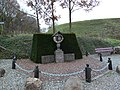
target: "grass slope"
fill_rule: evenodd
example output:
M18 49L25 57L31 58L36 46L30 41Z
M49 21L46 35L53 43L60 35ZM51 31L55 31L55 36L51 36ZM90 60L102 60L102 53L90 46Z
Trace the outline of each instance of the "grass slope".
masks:
M120 46L120 19L118 18L114 18L116 19L105 19L95 20L91 20L76 22L72 23L72 32L74 32L77 36L78 42L83 54L84 54L86 50L91 53L94 53L94 49L97 47L117 46ZM31 34L29 35L17 35L12 37L10 36L1 36L0 34L0 46L2 46L8 49L10 51L1 50L0 48L0 58L10 58L13 53L15 53L17 54L19 58L29 58L30 56L32 44L32 40L33 36ZM59 31L66 33L69 32L69 28L68 24L64 24L62 25L56 26L56 30ZM49 31L49 33L51 32L53 31Z
M7 50L8 51L2 50L0 48L0 58L11 58L14 53L17 54L18 58L29 58L30 56L32 44L32 40L33 36L31 35L19 35L12 37L4 36L0 36L0 46L4 46ZM95 51L94 49L97 47L105 47L112 46L116 46L120 45L120 40L112 39L103 39L91 38L83 37L79 37L77 38L79 46L80 47L83 54L85 54L85 51L87 51L91 53L91 54L96 52Z
M111 19L104 19L90 20L75 22L72 23L72 32L74 32L78 37L82 36L93 37L100 37L104 38L108 37L111 38L120 39L120 18L115 18ZM66 33L69 32L69 24L67 23L68 24L64 24L56 26L56 30L59 31ZM49 32L52 32L52 30L51 28Z
M0 50L0 58L11 58L13 54L18 54L16 55L20 58L29 58L31 49L32 41L32 35L17 35L13 37L9 36L0 36L0 46L2 46L8 50Z

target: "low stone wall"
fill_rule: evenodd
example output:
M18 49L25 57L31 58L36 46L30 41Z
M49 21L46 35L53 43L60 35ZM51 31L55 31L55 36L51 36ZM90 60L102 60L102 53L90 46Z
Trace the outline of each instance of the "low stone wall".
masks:
M55 60L55 56L53 55L46 55L41 57L42 63L43 64L51 63L56 62ZM64 54L64 61L67 62L75 60L75 54L74 53L70 53L68 54Z
M54 55L45 55L47 56L43 56L41 57L42 63L43 64L51 63L55 62L55 60Z
M71 61L75 60L75 54L73 53L69 53L71 54L64 54L65 63L67 61Z

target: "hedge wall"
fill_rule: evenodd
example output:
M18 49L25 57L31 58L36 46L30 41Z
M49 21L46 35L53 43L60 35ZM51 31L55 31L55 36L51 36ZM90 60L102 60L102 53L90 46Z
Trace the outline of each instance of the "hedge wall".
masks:
M34 62L37 63L41 63L41 56L50 55L54 55L54 51L56 50L56 44L53 40L52 34L34 34L33 37L32 47L30 59ZM64 39L62 43L61 44L61 48L64 52L65 54L70 53L74 53L75 55L75 59L80 59L82 58L82 54L77 42L77 40L75 34L63 34Z

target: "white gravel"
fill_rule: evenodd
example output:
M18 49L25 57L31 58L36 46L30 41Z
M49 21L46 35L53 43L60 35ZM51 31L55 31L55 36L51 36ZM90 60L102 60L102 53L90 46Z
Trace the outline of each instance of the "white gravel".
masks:
M113 64L114 70L111 71L101 77L96 79L97 80L94 80L90 83L86 83L83 79L82 83L83 81L83 86L84 90L120 90L120 75L115 72L115 68L119 63L120 65L120 55L112 55L108 56L103 56L103 61L106 62L107 62L109 56L113 62ZM15 70L11 69L12 61L13 60L0 60L0 68L4 68L6 71L5 76L0 78L0 90L24 90L25 81L26 79L29 75L26 74L22 72L19 72ZM64 90L64 85L65 81L64 80L62 81L47 81L43 82L42 86L42 90ZM98 59L99 61L99 57L96 55L91 55L94 57Z
M110 71L110 72L106 74L100 78L98 78L98 79L91 82L92 83L86 83L85 81L84 86L84 90L120 90L120 75L119 75L114 71Z
M120 66L120 54L112 54L114 55L106 54L108 55L103 54L102 57L103 58L103 62L108 62L108 58L111 58L113 67L114 71L119 64ZM93 57L97 59L98 60L100 60L98 55L96 54L94 55L90 55Z
M12 61L10 60L5 60L3 61L4 60L0 61L0 68L4 68L6 72L4 77L1 77L0 80L0 90L24 90L24 86L26 78L28 75L26 75L15 70L11 69Z

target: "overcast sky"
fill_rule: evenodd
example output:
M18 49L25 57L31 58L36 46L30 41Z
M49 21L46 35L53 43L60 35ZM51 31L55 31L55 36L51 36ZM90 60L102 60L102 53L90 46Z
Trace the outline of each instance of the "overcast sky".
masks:
M81 9L82 10L78 10L73 13L72 14L72 22L77 21L89 20L93 19L97 19L110 18L120 18L120 9L119 11L120 7L120 0L99 0L101 1L99 6L98 6L94 8L93 9L92 11L88 12L85 11ZM68 9L64 10L59 8L58 16L59 15L61 15L61 17L56 23L60 24L67 23L69 22ZM24 10L28 12L30 11L29 8L24 7L27 6L22 2L24 0L18 0L19 2L20 3L21 3L22 8L24 8Z

